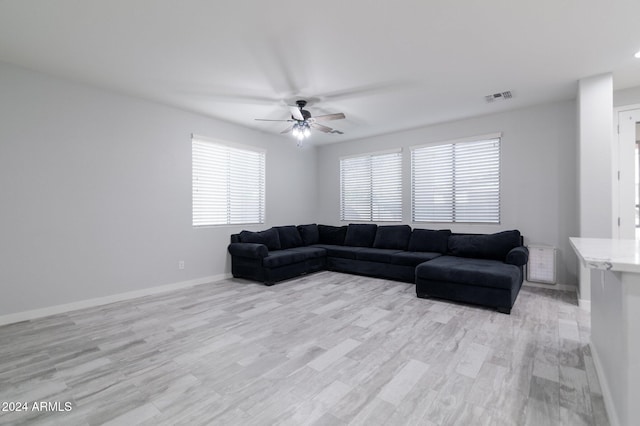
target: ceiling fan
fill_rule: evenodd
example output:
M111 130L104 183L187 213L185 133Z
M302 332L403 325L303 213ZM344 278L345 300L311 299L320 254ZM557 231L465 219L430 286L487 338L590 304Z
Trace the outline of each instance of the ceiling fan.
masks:
M345 113L336 113L312 117L310 112L304 109L307 103L307 100L296 100L296 106L289 106L291 113L291 118L284 120L260 119L254 119L258 121L272 121L293 122L294 124L281 132L283 134L292 132L293 136L297 138L299 147L301 145L302 140L310 136L311 128L318 130L325 133L332 133L343 134L343 132L318 123L332 120L345 119Z

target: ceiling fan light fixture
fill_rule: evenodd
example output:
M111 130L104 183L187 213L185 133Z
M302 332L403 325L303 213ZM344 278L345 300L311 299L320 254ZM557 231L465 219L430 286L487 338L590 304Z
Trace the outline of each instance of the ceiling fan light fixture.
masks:
M634 54L634 57L640 59L640 50Z
M308 103L304 100L296 100L296 106L289 105L290 113L290 118L281 120L275 119L255 119L259 121L277 121L293 123L291 126L280 132L282 134L291 133L298 142L299 147L303 140L311 136L311 127L324 133L332 133L343 134L343 132L333 129L325 125L317 123L319 121L323 122L333 120L337 120L346 118L344 113L335 113L322 115L313 117L309 111L303 109Z

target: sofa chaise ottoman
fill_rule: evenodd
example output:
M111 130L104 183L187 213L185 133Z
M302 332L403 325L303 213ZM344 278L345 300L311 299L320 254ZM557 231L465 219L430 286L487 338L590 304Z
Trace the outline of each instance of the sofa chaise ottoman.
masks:
M416 295L421 298L433 297L494 307L501 312L509 314L523 282L523 266L528 262L528 251L522 244L522 239L519 231L506 231L489 235L452 234L449 238L448 255L439 257L428 262L421 263L416 269Z

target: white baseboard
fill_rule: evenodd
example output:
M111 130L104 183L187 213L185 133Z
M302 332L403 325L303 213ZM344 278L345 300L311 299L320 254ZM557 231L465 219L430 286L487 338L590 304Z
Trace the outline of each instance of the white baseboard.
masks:
M596 349L591 342L589 344L595 369L599 382L608 418L611 426L619 426L621 425L614 405L609 385L603 373L602 365Z
M560 291L569 291L577 293L578 301L578 307L590 313L591 309L591 304L589 299L581 299L580 294L576 286L572 285L560 284L547 284L530 282L525 280L523 283L524 286L540 288L543 288Z
M578 304L579 308L588 312L591 312L591 303L590 299L586 299L581 297L582 295L578 287L577 292Z
M218 275L208 276L186 281L151 287L139 290L73 302L71 303L58 305L0 316L0 325L4 325L43 317L72 311L121 301L190 287L197 285L215 282L225 279L230 278L232 274L220 274Z
M579 297L578 301L579 307L584 310L588 312L592 311L591 310L591 301L587 299L580 299Z
M531 287L542 288L560 291L567 291L576 292L576 286L556 283L557 284L547 284L531 282L524 280L523 285Z

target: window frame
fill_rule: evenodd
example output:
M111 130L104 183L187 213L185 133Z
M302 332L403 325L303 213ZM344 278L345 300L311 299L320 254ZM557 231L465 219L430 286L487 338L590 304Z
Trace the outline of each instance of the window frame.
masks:
M498 225L501 223L502 205L502 173L502 132L493 133L451 140L411 146L410 148L411 186L410 190L411 206L411 223L434 223L467 224ZM454 145L461 144L467 144L475 142L485 142L497 139L497 213L497 221L482 220L478 221L460 220L456 219L456 204L455 195L451 195L452 202L451 220L416 220L416 183L414 153L417 150L428 148L442 147L450 145L455 150ZM452 180L451 194L456 193L455 177ZM455 163L453 164L451 173L455 176ZM455 155L452 155L452 162L455 162Z
M384 222L398 223L403 221L403 157L403 149L397 149L356 154L342 157L339 158L339 181L340 191L339 196L340 200L339 211L339 220L345 222L363 222L367 223ZM374 200L376 196L374 193L374 175L372 167L370 170L369 193L366 195L369 199L370 207L368 212L368 218L360 218L349 217L345 215L345 200L344 193L345 185L344 181L343 162L354 159L372 159L375 157L387 156L388 155L397 155L398 159L398 173L397 182L391 182L391 185L398 184L400 188L398 189L399 199L393 201L399 204L393 208L398 209L397 216L392 216L391 218L387 218L383 215L376 214L374 206ZM381 197L383 193L377 196Z
M225 227L243 225L256 225L266 223L266 178L267 150L256 147L204 136L193 134L191 136L191 165L192 189L191 193L192 197L191 209L192 223L192 228ZM228 155L245 151L258 155L261 166L258 172L258 205L254 208L258 213L257 221L234 221L232 201L233 191L231 188L241 186L236 179L236 185L233 185L231 171L234 166L231 158L228 157L226 167L227 171L225 183L223 183L226 188L226 200L225 204L226 212L226 221L218 223L211 222L207 223L202 223L196 220L196 182L198 178L195 162L196 158L194 148L194 143L211 144L222 150L227 150ZM234 167L238 168L238 163L236 162ZM211 162L210 167L215 165ZM239 212L242 210L235 210Z

